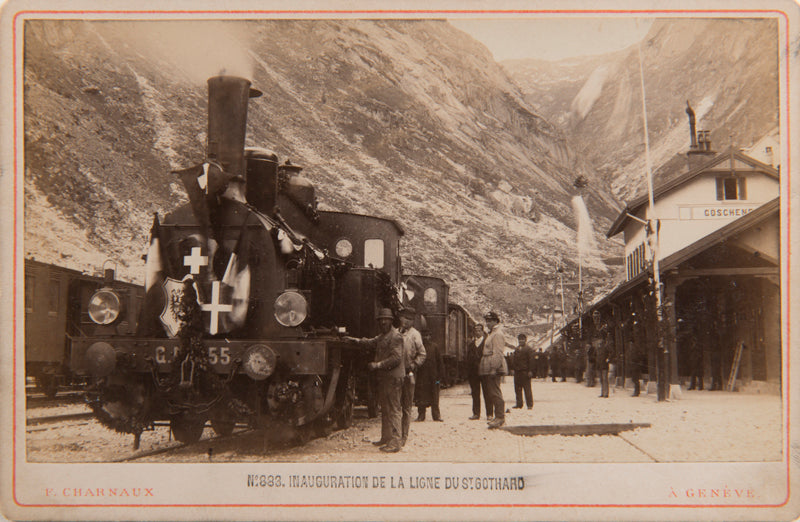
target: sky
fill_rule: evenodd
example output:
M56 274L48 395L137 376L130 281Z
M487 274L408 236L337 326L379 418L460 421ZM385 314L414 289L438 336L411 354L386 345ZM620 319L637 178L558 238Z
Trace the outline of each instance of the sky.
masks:
M488 47L498 62L510 59L535 58L553 61L571 57L600 54L622 49L636 43L644 37L652 24L652 19L608 17L580 18L546 18L526 19L518 18L496 19L453 19L449 20L454 26L474 37Z

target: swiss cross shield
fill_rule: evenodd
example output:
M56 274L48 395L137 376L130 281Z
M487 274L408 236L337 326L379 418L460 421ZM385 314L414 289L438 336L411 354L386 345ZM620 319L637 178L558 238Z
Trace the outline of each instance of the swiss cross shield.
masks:
M204 323L207 325L208 333L214 335L222 331L228 331L227 315L233 311L232 297L233 289L230 285L217 281L212 281L203 285L205 290L204 295L208 296L208 302L199 302L203 315Z
M233 289L230 285L217 281L201 283L203 293L197 292L198 296L202 295L209 296L206 303L202 298L198 298L198 303L203 316L203 320L207 332L212 335L229 330L227 315L233 311L232 297ZM183 324L180 315L181 302L184 297L184 282L168 277L163 284L166 297L164 309L160 315L160 319L169 337L176 337ZM194 282L195 290L198 282Z

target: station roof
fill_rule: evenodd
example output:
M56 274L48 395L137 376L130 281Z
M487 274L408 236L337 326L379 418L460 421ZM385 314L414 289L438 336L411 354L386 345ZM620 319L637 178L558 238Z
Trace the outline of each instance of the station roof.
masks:
M779 179L779 171L772 166L762 163L731 147L725 151L718 154L705 163L654 188L653 195L655 201L662 196L684 185L700 175L709 171L722 171L722 162L730 161L731 168L725 168L724 172L734 172L736 161L744 163L752 167L747 171L754 172L759 172L775 179ZM629 219L629 214L635 214L649 203L649 195L645 193L627 203L606 233L608 239L621 232Z
M732 237L754 226L779 213L780 209L780 198L775 198L741 217L736 219L717 230L659 261L659 271L663 273L677 267L682 263L713 246L719 244ZM625 295L648 280L653 271L647 270L640 273L633 278L622 283L600 299L590 305L584 312L584 316ZM568 326L576 321L577 317L568 322Z

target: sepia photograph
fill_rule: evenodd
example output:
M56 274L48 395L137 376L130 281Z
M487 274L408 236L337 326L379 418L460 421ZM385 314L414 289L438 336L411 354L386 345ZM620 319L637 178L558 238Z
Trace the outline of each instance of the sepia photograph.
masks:
M21 2L2 5L2 248L1 465L2 516L14 520L790 520L799 518L800 443L794 425L797 396L795 268L798 192L791 182L800 12L794 1L674 4L512 2L505 5L414 4L391 7L309 2L290 9L270 2L196 6Z

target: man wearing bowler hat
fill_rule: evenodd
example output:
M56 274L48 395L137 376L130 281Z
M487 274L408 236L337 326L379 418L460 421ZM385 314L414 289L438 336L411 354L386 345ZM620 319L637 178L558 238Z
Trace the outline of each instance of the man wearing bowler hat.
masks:
M527 346L527 336L524 334L518 334L518 345L515 351L511 356L511 365L514 372L514 384L516 400L515 409L519 409L523 407L523 391L526 405L528 409L532 409L533 403L531 380L535 366L535 358L533 350Z
M345 340L375 349L375 358L373 362L368 363L368 370L378 372L379 399L381 407L382 426L380 440L372 442L382 451L394 453L400 451L402 427L401 391L405 375L405 370L403 352L403 339L399 332L393 326L393 315L391 309L385 308L380 310L377 318L381 334L371 339L346 337Z
M408 437L414 401L414 395L416 383L416 375L426 358L426 352L420 332L413 326L416 313L415 309L409 306L400 311L400 334L403 339L403 351L405 374L401 394L402 424L401 435L401 446L405 445Z
M472 401L472 416L468 419L473 420L480 420L481 380L479 372L480 361L482 357L483 346L485 342L485 334L483 325L478 323L474 327L474 338L469 341L466 348L467 375L471 391ZM488 420L493 417L493 408L484 388L485 406Z
M504 355L505 345L505 339L498 314L490 310L484 317L487 326L490 332L486 339L479 367L482 384L485 388L493 405L495 418L489 422L489 429L495 429L501 427L505 422L505 406L500 385L501 378L508 373L507 366Z

